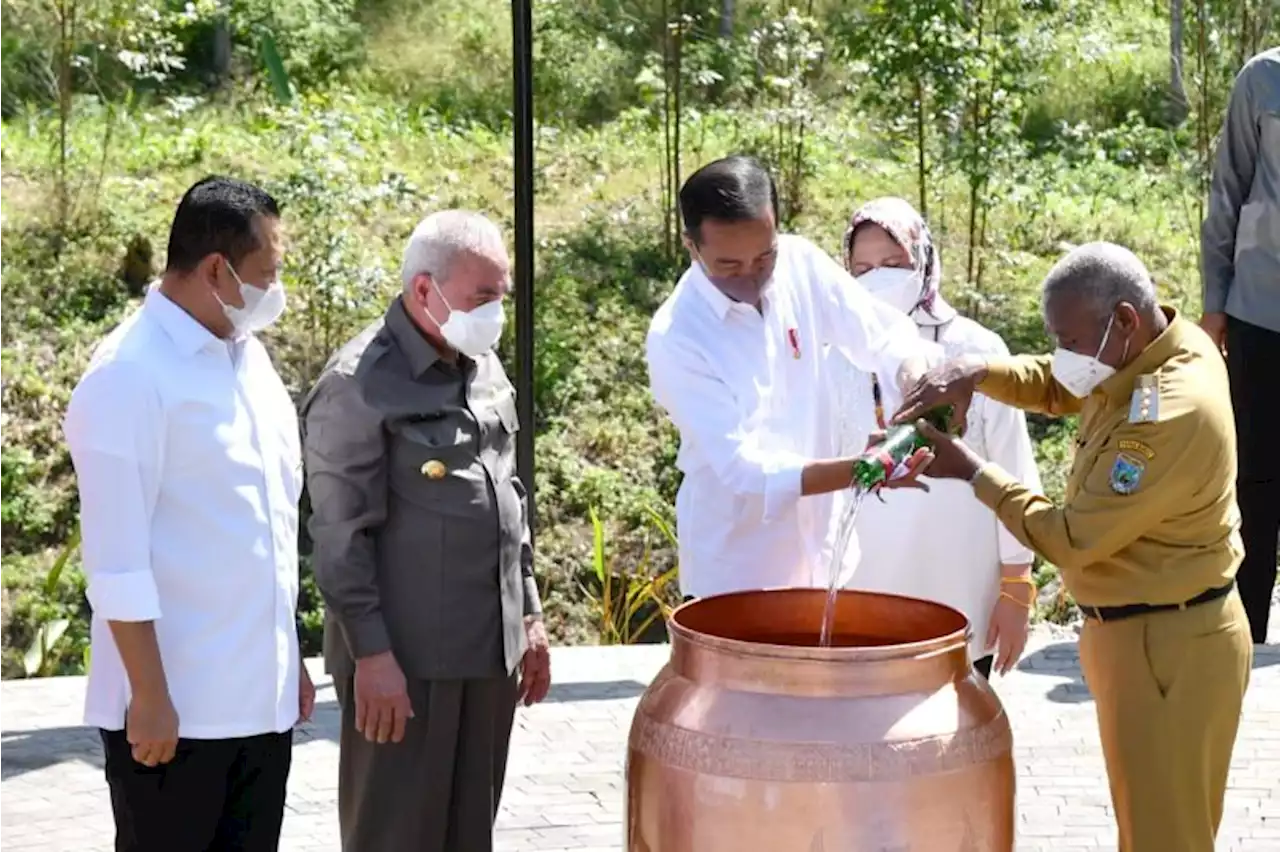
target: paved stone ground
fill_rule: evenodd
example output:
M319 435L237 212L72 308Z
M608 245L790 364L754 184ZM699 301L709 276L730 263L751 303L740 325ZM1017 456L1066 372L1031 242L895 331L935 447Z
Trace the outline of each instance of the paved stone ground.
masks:
M553 650L553 670L557 683L546 703L519 712L497 837L502 850L620 850L626 732L637 698L667 657L665 646L621 648L562 648ZM1090 696L1081 680L1073 638L1038 630L1018 671L995 683L1013 723L1018 764L1019 852L1115 848L1112 821ZM79 726L83 682L75 677L28 682L5 682L0 689L0 848L17 852L110 851L112 828L96 732ZM1280 851L1280 647L1259 648L1237 748L1218 852ZM316 667L320 703L316 718L297 741L282 843L285 852L336 852L337 709L332 688Z

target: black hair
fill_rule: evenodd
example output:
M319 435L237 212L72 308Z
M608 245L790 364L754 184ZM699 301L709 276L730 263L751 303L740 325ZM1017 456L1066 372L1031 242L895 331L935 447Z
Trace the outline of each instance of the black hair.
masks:
M708 219L729 222L759 219L767 205L771 209L776 222L778 215L778 200L776 186L772 176L760 161L750 156L734 155L706 164L693 173L684 183L679 194L680 210L686 234L698 245L701 240L701 224Z
M171 227L167 251L166 272L190 272L209 254L222 254L234 265L259 247L253 223L255 216L279 217L279 205L273 197L257 186L231 178L216 175L204 178L188 189L178 206Z

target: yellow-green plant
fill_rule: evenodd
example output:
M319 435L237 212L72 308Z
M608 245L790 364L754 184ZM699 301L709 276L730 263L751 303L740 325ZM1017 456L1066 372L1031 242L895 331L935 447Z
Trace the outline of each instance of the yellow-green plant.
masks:
M55 659L54 651L71 624L69 618L54 618L40 623L32 642L23 655L23 668L27 677L47 676ZM61 576L71 557L80 546L80 527L77 525L49 571L42 591L47 599L54 600ZM88 665L88 648L85 653L85 664Z
M596 588L583 587L583 592L591 603L597 618L601 644L635 644L642 638L659 617L667 618L671 611L667 589L676 576L677 567L655 572L652 565L652 553L646 529L643 555L634 565L621 567L606 555L604 524L595 509L591 507L590 515L593 531L592 564ZM647 510L652 525L673 547L676 539L670 527L658 513L651 508Z

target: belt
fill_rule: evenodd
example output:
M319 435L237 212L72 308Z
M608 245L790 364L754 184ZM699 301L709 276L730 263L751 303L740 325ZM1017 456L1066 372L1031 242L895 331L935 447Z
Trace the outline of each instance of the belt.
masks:
M1215 600L1223 597L1231 591L1235 585L1234 581L1223 586L1210 589L1182 603L1166 604L1136 604L1102 607L1080 606L1081 611L1086 615L1102 622L1113 621L1149 613L1172 610L1182 610Z

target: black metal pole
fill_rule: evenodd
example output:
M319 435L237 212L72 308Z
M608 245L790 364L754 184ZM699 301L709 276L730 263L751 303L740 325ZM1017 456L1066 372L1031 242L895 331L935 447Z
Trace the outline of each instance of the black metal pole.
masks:
M520 424L517 447L517 472L527 491L530 532L535 528L534 440L535 432L534 377L534 162L531 0L512 0L514 106L514 212L516 332L516 377L517 407Z

